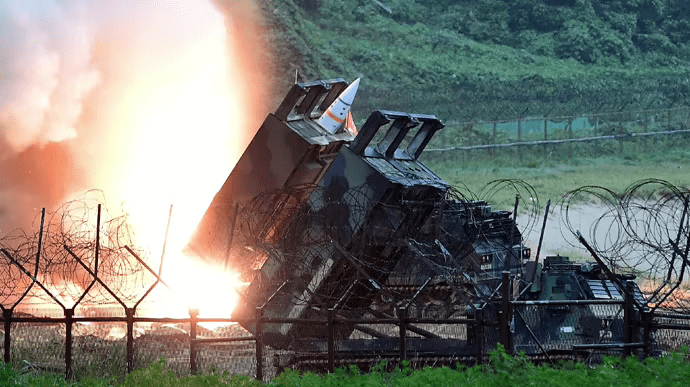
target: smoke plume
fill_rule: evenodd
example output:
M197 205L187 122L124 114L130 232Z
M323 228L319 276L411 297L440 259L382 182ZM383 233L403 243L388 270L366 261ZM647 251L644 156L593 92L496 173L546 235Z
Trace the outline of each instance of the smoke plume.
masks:
M250 0L231 1L189 0L166 1L43 0L6 0L0 3L0 174L0 237L16 228L28 228L42 206L51 208L87 189L100 189L141 219L153 217L148 209L196 202L195 207L206 206L231 169L273 101L265 101L272 84L259 74L268 74L267 51L261 44L262 29L257 10Z

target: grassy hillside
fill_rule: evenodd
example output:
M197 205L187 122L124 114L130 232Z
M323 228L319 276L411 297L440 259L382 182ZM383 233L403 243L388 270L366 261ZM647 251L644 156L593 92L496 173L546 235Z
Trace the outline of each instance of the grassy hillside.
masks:
M349 81L362 76L362 83L353 110L359 125L377 108L438 115L448 126L435 140L452 145L466 144L467 137L475 135L456 123L477 119L490 120L627 111L685 106L690 104L690 2L676 0L283 0L264 0L276 55L276 71L286 90L297 69L306 80L341 77ZM686 171L690 164L687 140L668 139L631 145L625 152L591 152L600 145L575 147L575 157L564 157L559 148L545 154L537 149L534 157L516 158L510 150L507 156L447 152L441 155L425 155L424 161L451 183L465 186L478 193L487 182L500 178L519 178L534 186L541 198L552 199L583 185L604 185L621 190L640 178L659 177L684 186L690 185ZM507 192L494 200L510 206L515 193Z
M367 113L373 109L381 108L434 113L445 120L514 118L520 115L566 114L675 106L686 103L690 93L690 50L688 46L688 6L682 1L664 0L612 1L582 0L504 0L442 1L420 0L286 0L269 2L270 18L281 75L289 82L298 68L306 79L341 77L351 80L359 76L364 78L355 109Z

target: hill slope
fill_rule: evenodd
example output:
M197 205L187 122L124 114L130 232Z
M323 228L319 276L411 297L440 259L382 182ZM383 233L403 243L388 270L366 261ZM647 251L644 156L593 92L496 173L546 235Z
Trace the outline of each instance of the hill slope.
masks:
M681 0L606 1L602 0L438 0L263 0L278 61L276 69L284 83L292 82L296 68L307 79L343 77L349 81L359 76L364 78L355 109L367 112L379 108L435 113L444 120L505 119L525 115L562 114L670 107L687 104L690 93L689 5Z

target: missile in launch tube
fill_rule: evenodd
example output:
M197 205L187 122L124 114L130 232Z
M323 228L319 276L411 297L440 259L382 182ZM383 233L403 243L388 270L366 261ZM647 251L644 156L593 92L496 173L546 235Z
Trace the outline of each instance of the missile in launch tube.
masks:
M345 89L316 121L319 125L329 132L335 134L343 125L346 119L359 86L360 78L358 78Z

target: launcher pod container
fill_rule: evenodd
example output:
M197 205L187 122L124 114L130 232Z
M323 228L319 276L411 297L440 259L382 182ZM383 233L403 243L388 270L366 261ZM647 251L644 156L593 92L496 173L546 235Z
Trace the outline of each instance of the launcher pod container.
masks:
M254 200L263 194L292 186L309 185L314 186L319 183L342 147L353 140L354 136L348 130L331 133L313 121L319 117L348 85L343 79L329 80L297 84L293 86L274 114L268 115L223 185L212 201L187 248L187 252L208 261L224 264L244 274L256 268L253 260L248 261L237 255L231 254L233 237L238 240L251 239L250 235L240 235L244 232L258 233L265 236L283 233L286 220L275 215L291 215L280 210L281 202L274 203L274 208L252 214L260 219L254 219L254 225L264 225L263 229L248 229L237 224L239 211L245 208ZM291 198L297 202L292 204L293 208L306 198L307 191L301 191L302 196Z
M360 318L372 303L401 259L414 253L405 241L420 236L434 213L436 203L442 200L450 186L416 159L435 132L444 126L433 116L376 110L368 119L353 142L342 148L331 166L290 224L277 252L268 256L257 277L252 281L234 315L250 317L257 305L263 305L265 317L316 318L323 315L326 309L333 309L339 317ZM275 347L285 347L292 337L326 338L326 327L285 324L268 324L264 328L264 339ZM353 325L338 325L336 337L345 338L353 331ZM413 128L416 132L405 149L400 149L400 144ZM383 136L375 146L369 146L380 130ZM253 322L244 326L253 332Z

